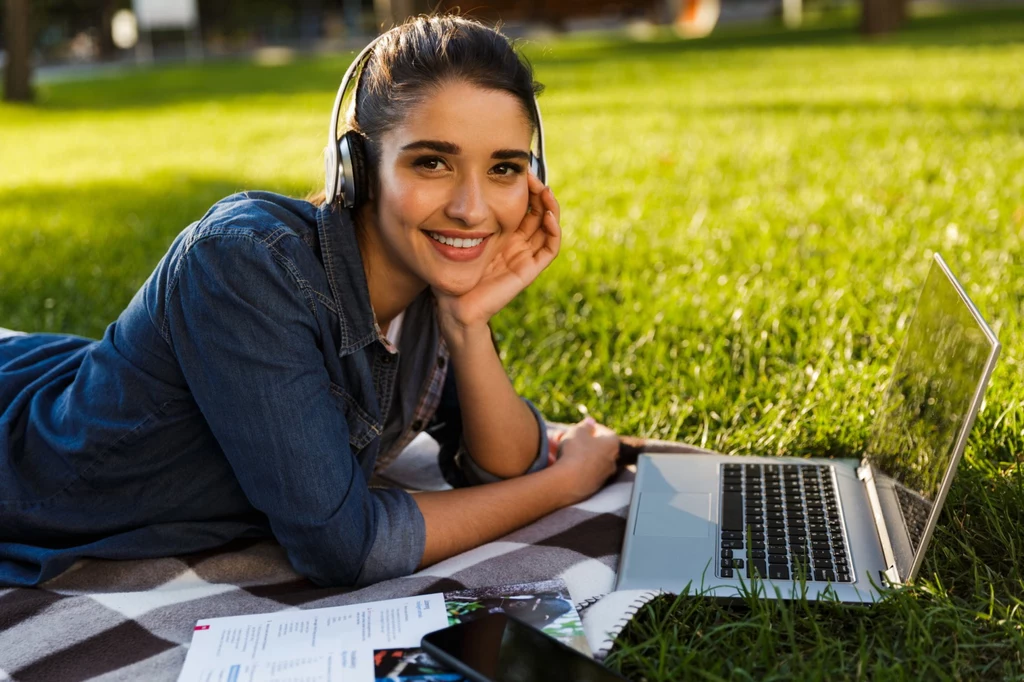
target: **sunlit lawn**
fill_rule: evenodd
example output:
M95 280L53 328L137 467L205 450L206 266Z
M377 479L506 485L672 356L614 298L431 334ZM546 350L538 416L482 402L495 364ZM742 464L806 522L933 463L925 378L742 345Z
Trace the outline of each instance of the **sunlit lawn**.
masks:
M1002 339L1004 350L917 587L872 608L793 604L718 605L701 599L657 600L629 626L609 662L636 679L1024 678L1024 522L1022 329L1024 194L1024 13L1018 10L922 21L895 40L864 43L844 25L790 34L769 30L726 32L705 43L687 44L665 37L646 43L592 37L533 44L527 48L548 91L542 96L552 182L563 207L564 247L557 262L495 321L505 360L518 388L554 419L576 420L584 409L623 432L687 441L729 453L857 456L864 442L932 251L941 252ZM320 181L327 113L348 57L338 55L267 69L239 62L158 69L111 79L45 86L38 108L0 106L0 327L98 336L118 315L177 233L223 195L250 187L303 195Z

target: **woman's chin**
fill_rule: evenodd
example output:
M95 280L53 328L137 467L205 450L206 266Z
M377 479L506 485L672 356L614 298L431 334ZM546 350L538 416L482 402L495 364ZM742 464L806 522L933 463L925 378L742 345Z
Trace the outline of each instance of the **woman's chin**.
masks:
M472 277L462 277L454 278L450 277L440 278L435 278L430 284L431 289L436 293L454 297L459 297L471 291L479 283L480 277L475 275Z

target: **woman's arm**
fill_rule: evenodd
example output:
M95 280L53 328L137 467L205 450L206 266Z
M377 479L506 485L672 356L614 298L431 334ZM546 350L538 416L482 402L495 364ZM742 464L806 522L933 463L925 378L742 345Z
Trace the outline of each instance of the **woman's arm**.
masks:
M261 236L236 226L226 231L215 226L197 236L180 260L167 295L165 336L175 353L191 393L251 505L264 514L295 569L320 585L363 585L413 572L424 550L425 526L412 496L400 489L370 489L349 444L349 429L339 400L332 392L319 345L319 326L300 283L293 277L296 267L285 259L291 237L281 238L270 248Z
M425 521L426 542L420 566L422 568L501 537L558 509L582 501L594 493L615 473L619 442L614 432L589 418L567 431L562 441L561 458L550 467L521 477L480 486L437 492L421 492L413 495Z
M488 472L503 479L522 475L538 457L539 425L536 418L515 391L499 359L487 326L483 325L446 337L456 380L462 417L463 436L468 452L476 464Z

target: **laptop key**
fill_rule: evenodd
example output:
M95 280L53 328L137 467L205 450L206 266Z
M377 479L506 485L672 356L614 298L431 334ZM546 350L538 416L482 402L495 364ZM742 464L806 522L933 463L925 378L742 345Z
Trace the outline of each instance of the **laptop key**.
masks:
M768 559L768 564L777 564L788 565L788 558L784 555L777 555L769 554Z
M733 578L733 568L721 568L721 578Z
M737 493L742 492L742 486L736 484L732 484L726 483L724 487L725 492L735 492Z
M767 563L763 560L756 559L749 561L747 569L747 577L751 578L767 576Z
M849 573L839 572L837 575L837 580L840 582L851 582L851 577Z
M764 559L766 556L766 552L763 550L751 550L747 552L748 559Z
M814 572L814 579L817 581L835 581L836 579L834 572L832 570L822 569L816 569Z
M733 549L721 549L721 559L733 559Z
M743 518L742 497L739 493L727 492L722 494L722 515L721 528L724 530L743 531Z
M722 539L743 539L743 533L740 531L723 531L721 534Z
M744 545L742 540L721 540L721 547L724 549L743 549Z
M721 568L725 569L732 568L733 566L733 560L731 559L723 559L721 562Z
M788 567L783 565L771 565L769 568L769 578L775 580L789 580L790 576Z
M734 559L733 562L733 567L736 568L743 568L744 566L744 560L742 559Z

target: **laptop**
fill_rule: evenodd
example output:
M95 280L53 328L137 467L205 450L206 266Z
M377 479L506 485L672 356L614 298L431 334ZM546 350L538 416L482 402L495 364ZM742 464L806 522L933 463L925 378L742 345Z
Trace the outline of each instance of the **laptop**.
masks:
M891 586L910 582L919 570L1001 347L995 336L939 254L935 255L865 451L860 459L844 459L672 454L640 454L615 589L655 589L728 598L756 592L766 598L830 599L846 602L874 602Z

